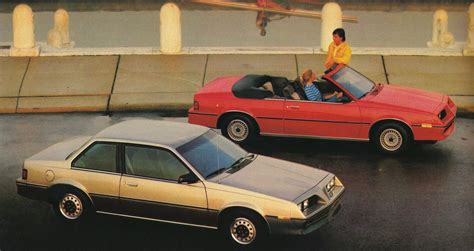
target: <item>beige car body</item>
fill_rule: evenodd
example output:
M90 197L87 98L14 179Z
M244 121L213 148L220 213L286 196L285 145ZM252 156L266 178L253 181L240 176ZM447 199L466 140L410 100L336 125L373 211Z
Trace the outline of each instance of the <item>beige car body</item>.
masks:
M319 180L314 180L314 186L292 200L279 198L273 194L265 194L254 189L230 185L224 181L229 174L220 175L206 180L176 149L177 145L184 143L209 130L204 127L184 124L196 129L193 135L186 135L172 142L158 142L154 139L148 139L130 132L131 128L139 126L138 131L151 126L162 127L170 126L181 128L181 123L154 121L126 121L120 126L116 126L113 133L107 132L107 129L93 137L81 137L56 144L25 160L23 168L28 176L17 180L18 193L29 198L50 201L50 192L59 187L70 187L80 190L88 197L97 213L113 215L217 229L222 218L228 210L241 209L251 210L261 216L268 227L269 233L296 234L305 234L315 230L330 220L340 207L340 200L344 191L344 187L338 178L331 174L321 170L293 163L257 155L251 174L259 171L259 164L270 163L274 165L286 165L281 170L282 174L291 174L293 168L302 172L294 175L295 180L306 172L314 172L310 177L319 177ZM199 181L189 184L117 173L76 168L72 166L72 161L95 142L112 142L120 144L143 145L165 149L171 152L197 176ZM303 213L300 203L312 196L317 196L319 202ZM266 181L262 180L254 186L265 186L273 183L271 179ZM332 180L336 182L329 192L325 186ZM151 208L144 213L137 212L144 205ZM122 205L127 205L127 209Z

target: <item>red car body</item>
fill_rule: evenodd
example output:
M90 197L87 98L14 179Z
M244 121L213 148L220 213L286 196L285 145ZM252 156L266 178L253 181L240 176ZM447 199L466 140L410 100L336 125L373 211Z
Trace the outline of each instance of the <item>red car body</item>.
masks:
M367 141L371 139L378 125L390 122L401 124L408 132L412 141L439 141L448 137L455 129L454 121L456 113L456 106L448 96L441 94L388 84L373 84L378 89L360 98L356 97L333 78L334 74L341 69L336 69L322 77L340 89L350 99L344 103L318 102L304 100L280 99L267 98L263 99L237 98L232 91L232 86L243 77L239 76L221 77L210 82L194 96L194 107L189 109L189 123L201 125L213 128L221 128L223 119L230 114L241 114L250 118L258 125L258 132L262 135L354 140Z

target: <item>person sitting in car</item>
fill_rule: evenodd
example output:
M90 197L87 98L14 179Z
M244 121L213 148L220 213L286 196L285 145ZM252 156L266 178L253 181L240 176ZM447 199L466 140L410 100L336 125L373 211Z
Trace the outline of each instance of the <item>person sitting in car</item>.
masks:
M309 101L319 101L334 102L338 102L344 94L342 92L338 92L336 91L331 94L327 94L323 96L319 90L316 86L317 82L315 81L316 79L316 74L311 70L309 69L304 71L301 77L301 81L304 91L305 95Z
M290 82L290 84L293 88L298 97L297 99L305 100L309 100L308 99L305 93L304 88L303 80L304 72L303 75L299 77L298 77L292 82ZM306 69L305 73L307 71Z

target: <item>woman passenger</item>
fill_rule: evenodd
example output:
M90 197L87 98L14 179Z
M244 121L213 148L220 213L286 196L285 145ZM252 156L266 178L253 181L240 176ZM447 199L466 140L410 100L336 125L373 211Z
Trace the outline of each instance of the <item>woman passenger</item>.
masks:
M336 92L329 94L324 95L324 97L316 86L317 82L314 81L317 79L316 75L313 71L308 69L304 71L301 77L301 81L304 92L307 98L307 100L313 101L317 101L338 102L343 95L343 93L341 92Z

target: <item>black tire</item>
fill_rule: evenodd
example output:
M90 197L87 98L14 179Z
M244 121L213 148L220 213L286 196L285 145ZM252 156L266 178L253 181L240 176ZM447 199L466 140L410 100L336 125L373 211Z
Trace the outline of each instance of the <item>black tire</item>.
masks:
M267 227L264 221L255 213L245 210L236 210L225 215L219 227L221 233L227 241L230 244L235 247L241 247L249 248L254 247L258 245L268 238L269 232Z
M84 221L91 214L92 208L90 200L82 192L77 189L71 188L63 189L54 192L52 202L52 208L55 214L59 220L65 223L76 223Z
M253 141L258 136L258 131L256 123L246 116L240 115L233 115L224 119L221 129L222 134L229 139L238 144L246 144Z
M412 140L410 135L407 131L402 125L395 123L387 123L383 124L377 128L371 140L380 152L388 154L397 154L402 152L406 150L411 143Z

